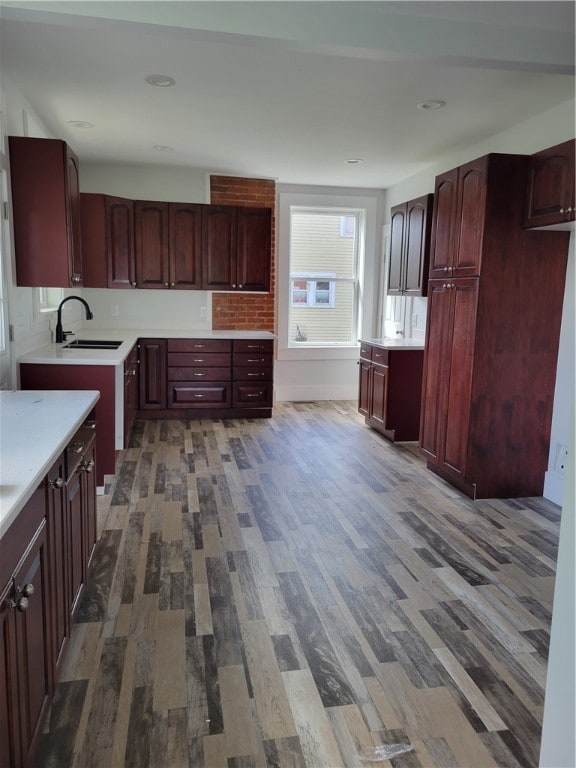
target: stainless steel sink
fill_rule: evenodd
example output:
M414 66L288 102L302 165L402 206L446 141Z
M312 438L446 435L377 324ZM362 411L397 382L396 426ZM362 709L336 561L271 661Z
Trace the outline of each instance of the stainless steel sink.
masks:
M83 339L77 339L67 344L65 344L63 348L90 349L97 349L114 350L119 348L123 342L116 340L105 340Z

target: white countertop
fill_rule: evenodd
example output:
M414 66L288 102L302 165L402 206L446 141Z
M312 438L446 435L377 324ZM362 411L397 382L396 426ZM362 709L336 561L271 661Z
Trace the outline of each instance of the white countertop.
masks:
M276 335L267 331L238 331L180 330L120 329L122 330L84 328L63 344L48 344L26 353L19 357L18 362L26 364L92 365L105 365L116 366L122 364L139 338L191 338L214 339L274 339ZM85 339L122 340L121 346L114 350L64 348L66 343L80 338Z
M404 349L415 350L424 350L425 346L422 340L415 339L393 338L380 338L376 339L362 339L363 342L381 347L381 348L389 350L400 350Z
M98 391L29 391L0 391L0 537L4 534L45 476L47 472L96 403L100 396Z

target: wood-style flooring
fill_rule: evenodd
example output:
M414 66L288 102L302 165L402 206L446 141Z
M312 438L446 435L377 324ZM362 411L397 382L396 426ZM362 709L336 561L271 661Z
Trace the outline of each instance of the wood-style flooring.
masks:
M455 768L530 767L538 764L560 508L540 498L472 502L426 470L415 444L391 444L366 427L353 402L279 403L271 420L139 421L99 504L99 537L91 578L38 753L38 765L59 768L113 768L147 766L206 768L328 768L372 766ZM411 750L389 760L377 760L382 746L409 745Z

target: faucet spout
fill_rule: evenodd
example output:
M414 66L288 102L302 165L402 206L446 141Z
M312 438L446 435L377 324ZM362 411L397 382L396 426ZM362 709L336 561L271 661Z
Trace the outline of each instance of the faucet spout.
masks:
M67 333L63 331L61 319L62 309L63 305L68 301L74 299L82 303L85 308L86 319L88 320L93 319L93 314L87 302L82 297L74 295L66 297L60 302L57 311L57 323L55 333L55 339L56 343L61 343L65 341Z

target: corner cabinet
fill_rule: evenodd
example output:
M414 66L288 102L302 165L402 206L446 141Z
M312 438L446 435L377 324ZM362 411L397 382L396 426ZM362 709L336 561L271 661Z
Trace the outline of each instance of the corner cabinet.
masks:
M359 394L358 411L365 416L365 423L391 441L417 441L419 435L423 356L423 350L407 348L388 349L383 343L361 341L360 346L359 375Z
M391 208L390 243L387 294L394 295L427 296L430 243L432 205L433 195L429 194Z
M82 193L80 197L82 248L84 267L84 276L83 283L85 287L104 288L117 288L132 289L136 287L134 241L133 200L93 193Z
M80 221L80 204L78 159L67 144L60 140L9 136L9 145L11 181L11 195L13 211L17 285L37 287L75 287L82 284L82 263Z
M472 498L541 496L548 459L552 410L561 317L565 283L569 233L529 231L522 228L528 156L491 154L437 177L434 202L426 342L422 393L421 448L429 468Z
M562 225L576 220L575 177L575 146L576 140L572 139L559 145L540 151L530 157L526 193L524 219L524 227L529 228Z

